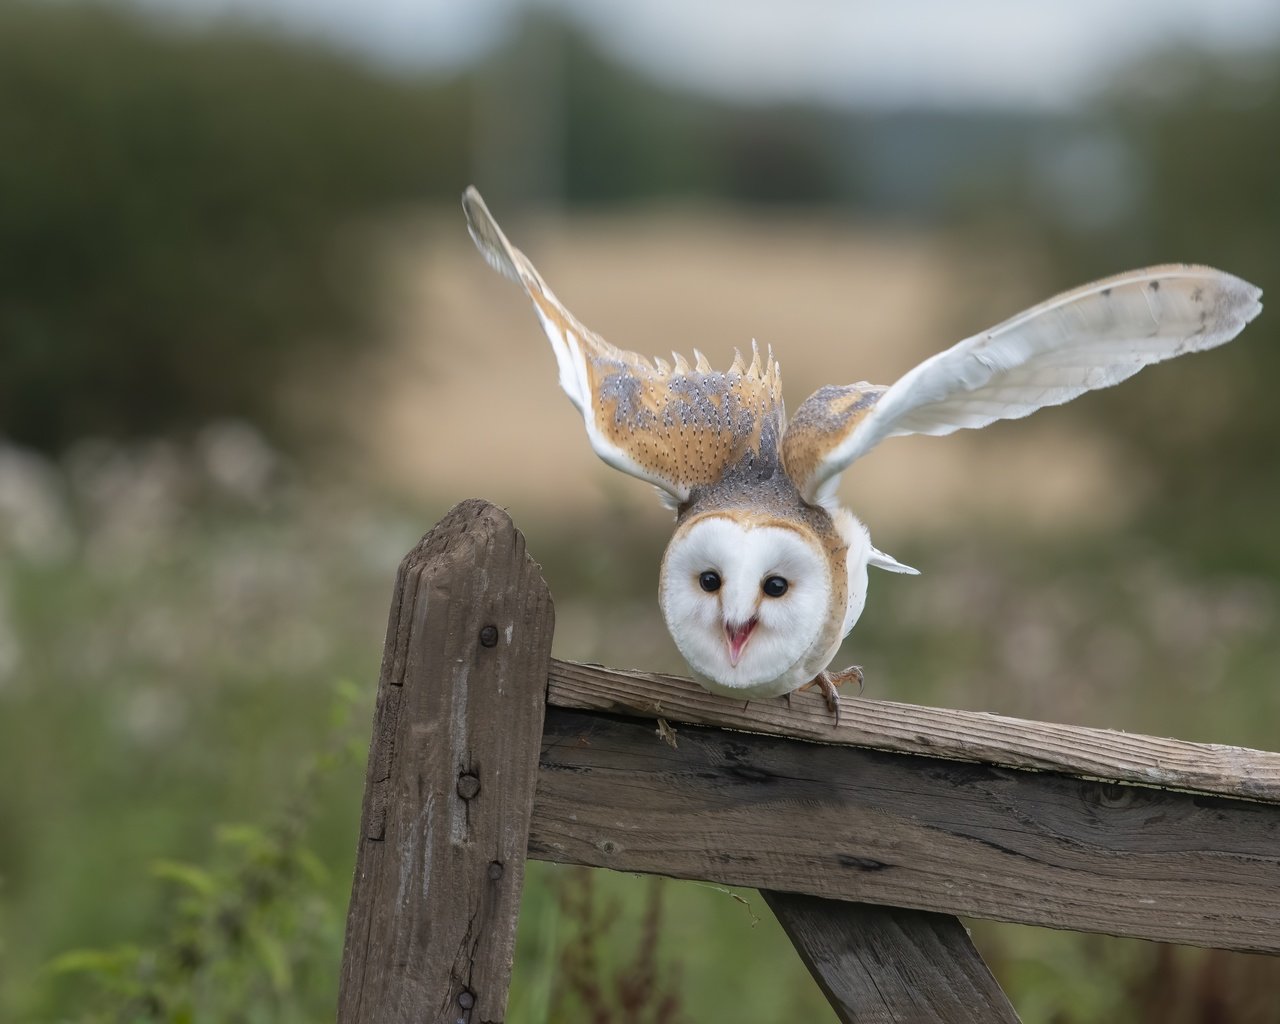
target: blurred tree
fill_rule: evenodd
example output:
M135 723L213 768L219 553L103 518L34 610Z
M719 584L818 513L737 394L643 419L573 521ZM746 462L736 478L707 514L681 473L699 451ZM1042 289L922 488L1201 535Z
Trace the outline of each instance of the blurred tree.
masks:
M842 168L832 141L840 136L832 113L808 107L788 106L774 109L741 111L729 119L718 146L719 175L728 198L752 203L777 204L831 203L842 191Z
M215 416L243 415L271 428L283 426L275 395L282 375L348 346L369 327L371 263L342 229L375 207L429 192L455 192L466 173L462 148L440 140L458 140L465 130L460 88L391 77L325 51L229 27L193 32L172 30L109 7L0 0L0 232L0 434L51 451L88 432L116 435L165 432Z
M487 194L506 205L510 201L589 203L630 202L666 198L716 198L751 204L831 203L847 196L847 159L834 143L847 138L847 116L828 109L809 106L770 107L712 99L654 79L603 52L586 33L559 17L534 11L523 18L505 44L476 69L476 171Z
M661 196L709 195L715 192L716 179L711 164L710 143L724 109L711 101L661 85L635 71L604 56L583 34L564 28L562 47L563 58L565 186L568 199L590 202L645 199Z

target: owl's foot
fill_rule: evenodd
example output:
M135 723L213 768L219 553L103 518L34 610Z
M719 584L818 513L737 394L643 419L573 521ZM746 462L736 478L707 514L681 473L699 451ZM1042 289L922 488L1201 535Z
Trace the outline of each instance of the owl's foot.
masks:
M821 690L829 711L834 714L834 723L837 727L840 722L840 696L838 690L838 685L833 679L831 675L824 671L817 676L815 680Z
M840 698L838 687L850 682L857 682L860 694L864 683L864 675L860 666L852 666L848 668L834 673L825 671L818 674L811 682L800 688L802 690L815 686L819 687L829 710L834 716L836 726L840 721Z

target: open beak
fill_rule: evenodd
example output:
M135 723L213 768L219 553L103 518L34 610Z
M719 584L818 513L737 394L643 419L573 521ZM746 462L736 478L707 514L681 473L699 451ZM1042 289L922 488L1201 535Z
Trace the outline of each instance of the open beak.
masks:
M741 655L758 620L753 617L745 623L740 625L725 624L726 640L729 652L729 659L731 666L736 667L740 659Z

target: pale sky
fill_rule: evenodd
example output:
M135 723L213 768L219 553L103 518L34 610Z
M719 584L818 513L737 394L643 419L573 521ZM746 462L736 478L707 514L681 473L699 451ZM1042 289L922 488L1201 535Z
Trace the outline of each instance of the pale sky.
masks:
M995 105L1005 107L1063 108L1087 98L1102 80L1151 49L1183 42L1220 50L1274 42L1280 34L1280 1L1268 0L890 0L881 3L850 0L544 0L536 6L568 12L611 52L657 76L738 100L814 99L838 105ZM200 18L231 14L284 28L291 33L317 35L389 63L416 68L455 68L500 42L532 0L131 0L138 5Z

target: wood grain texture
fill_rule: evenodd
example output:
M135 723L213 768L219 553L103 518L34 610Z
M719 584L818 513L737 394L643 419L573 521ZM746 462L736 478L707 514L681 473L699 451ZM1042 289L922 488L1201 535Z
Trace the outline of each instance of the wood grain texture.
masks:
M1280 803L1280 753L1154 737L1095 728L1030 721L983 713L843 697L840 724L836 725L817 691L793 694L789 705L785 697L747 703L712 694L691 681L676 677L618 670L555 660L552 665L547 703L557 707L600 711L767 734L1019 768L1045 770L1110 781L1132 783Z
M549 708L528 851L537 858L1052 927L1252 951L1280 952L1280 807L1266 803L1103 783L1063 775L683 726L675 750L657 735L653 723Z
M338 1024L502 1021L505 1013L544 706L553 622L549 591L507 514L482 501L458 504L401 563L393 595L373 729L339 993Z
M1018 1024L1019 1018L974 946L964 926L953 916L763 890L762 894L843 1023L858 1024Z

